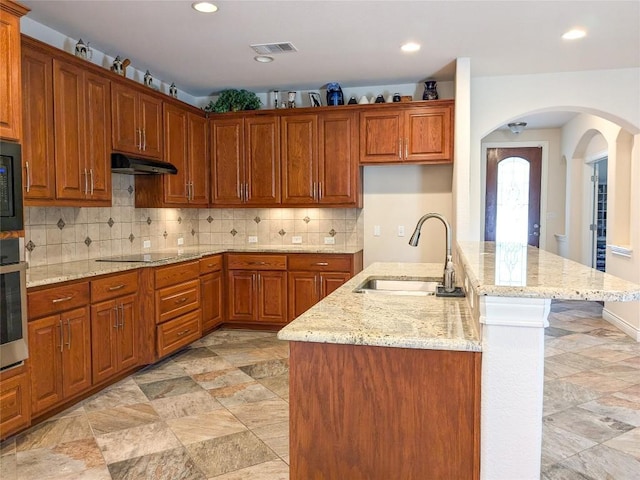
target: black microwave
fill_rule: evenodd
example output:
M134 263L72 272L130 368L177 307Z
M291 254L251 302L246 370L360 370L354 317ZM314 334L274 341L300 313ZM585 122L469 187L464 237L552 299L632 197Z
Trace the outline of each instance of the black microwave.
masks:
M23 216L22 173L21 148L19 144L2 141L0 141L0 232L24 230Z

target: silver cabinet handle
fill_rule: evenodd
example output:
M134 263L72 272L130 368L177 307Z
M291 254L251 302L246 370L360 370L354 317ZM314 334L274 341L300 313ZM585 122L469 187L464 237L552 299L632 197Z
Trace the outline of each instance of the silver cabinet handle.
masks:
M266 265L266 262L262 261L252 261L247 263L250 265Z
M181 297L183 298L174 301L175 304L180 304L184 303L188 300L187 297Z
M125 287L125 284L120 284L113 286L109 287L108 291L113 291L121 289Z
M59 349L60 347L60 352L63 352L63 344L64 340L63 337L63 324L62 320L59 320L59 326L60 338L60 342Z
M30 192L31 181L30 180L30 174L29 161L25 162L26 176L26 191L27 193Z
M189 333L190 331L190 329L185 329L187 330L182 331L178 333L177 332L177 337L179 337L184 336L184 335Z
M116 305L113 309L115 313L115 324L114 322L113 328L117 329L118 327L118 315L119 315L118 311L118 307Z
M87 170L88 169L84 168L85 186L85 195L89 193L88 180L88 175Z
M52 301L54 304L71 300L74 297L72 296L68 296L66 297L54 299Z
M121 304L119 305L120 315L120 321L119 326L123 331L124 327L124 308L123 304Z
M313 182L312 191L312 196L314 200L318 197L316 197L317 191L317 183L315 182Z
M142 144L142 150L145 151L146 151L146 131L143 127L142 132L142 139L143 137Z
M327 266L330 264L327 262L317 262L313 265L320 266Z
M405 146L404 144L405 150L405 160L409 159L408 158L408 138L405 138Z
M94 184L93 169L89 169L90 179L90 193L93 197L94 191Z
M71 328L70 321L68 318L67 322L68 332L68 341L67 346L70 351L71 343Z
M249 190L248 183L249 182L245 183L245 186L244 191L245 189L244 201L247 202L249 201Z
M322 198L322 182L318 182L318 200L321 200Z
M137 141L136 146L140 151L142 148L142 133L141 129L136 129L136 132L138 136L138 143Z
M399 160L402 160L402 138L399 138L399 155L398 153Z
M190 184L188 181L185 185L186 189L186 194L187 200L190 200Z
M244 200L244 196L243 198L244 193L242 184L238 183L237 186L237 195L241 202Z

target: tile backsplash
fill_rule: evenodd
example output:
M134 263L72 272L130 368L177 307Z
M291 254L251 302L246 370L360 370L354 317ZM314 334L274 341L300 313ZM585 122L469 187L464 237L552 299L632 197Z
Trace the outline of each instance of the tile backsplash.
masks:
M188 209L156 209L134 208L134 177L130 175L112 174L113 201L111 207L25 207L25 257L31 266L97 258L143 251L143 241L151 241L151 251L178 246L178 238L183 238L185 246L216 244L230 246L249 245L249 236L257 236L257 245L291 245L293 236L302 237L302 245L322 245L325 237L333 237L337 246L362 246L364 217L362 209L302 208Z

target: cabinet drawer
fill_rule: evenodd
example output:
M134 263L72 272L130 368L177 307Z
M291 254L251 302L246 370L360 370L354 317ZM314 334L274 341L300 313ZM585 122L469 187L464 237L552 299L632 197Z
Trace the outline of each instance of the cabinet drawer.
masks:
M157 352L159 357L162 357L173 352L186 345L200 338L201 324L201 310L197 310L165 323L157 327Z
M230 270L286 270L287 266L287 259L286 255L251 255L229 254L227 257L227 268Z
M222 270L223 264L222 257L220 254L215 256L211 256L200 259L199 264L200 275Z
M23 373L6 378L0 377L0 410L1 414L0 429L0 438L4 439L14 432L22 428L29 426L31 418L30 406L29 383L29 378L25 367Z
M49 288L33 292L28 292L27 297L29 318L33 319L88 305L90 302L90 290L88 282L78 283Z
M158 267L155 272L155 288L157 289L195 279L199 276L199 265L197 260L192 262L186 262L164 267Z
M349 255L323 254L295 254L289 256L289 270L296 271L328 271L351 272L352 267L351 256Z
M138 269L128 273L112 276L91 281L91 300L93 303L111 299L120 296L137 292L138 288Z
M200 284L199 280L193 280L181 284L163 288L163 289L156 291L156 323L161 323L200 307Z

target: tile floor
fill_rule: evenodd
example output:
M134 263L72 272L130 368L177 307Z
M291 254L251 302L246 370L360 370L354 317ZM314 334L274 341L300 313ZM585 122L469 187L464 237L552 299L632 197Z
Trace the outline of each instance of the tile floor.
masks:
M288 346L269 332L220 330L194 343L187 349L110 387L48 421L4 442L0 447L0 477L4 480L83 480L166 479L271 480L288 479ZM598 479L630 480L640 478L640 345L601 319L601 305L585 302L554 302L547 331L546 370L543 435L543 479Z

